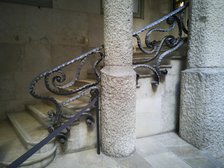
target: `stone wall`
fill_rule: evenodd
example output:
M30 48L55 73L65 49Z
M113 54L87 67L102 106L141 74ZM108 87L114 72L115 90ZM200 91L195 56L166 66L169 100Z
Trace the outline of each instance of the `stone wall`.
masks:
M161 80L160 84L156 87L152 87L151 82L153 77L144 78L140 78L138 82L139 88L136 89L136 134L137 138L144 137L151 135L154 135L166 132L174 131L178 131L179 111L179 106L180 84L180 76L181 70L185 69L185 61L187 53L186 49L181 48L179 52L174 52L171 57L167 63L173 67L168 69L168 73L165 78Z
M53 8L40 8L32 6L21 5L4 3L0 2L0 94L0 118L5 119L5 113L9 111L18 111L24 109L24 103L36 100L28 94L28 86L31 80L39 73L71 59L76 56L89 49L101 45L103 42L103 16L101 13L100 4L100 0L53 0ZM162 0L156 1L150 0L152 1L145 0L144 11L144 19L134 19L134 24L133 31L155 20L166 13L170 11L171 4L169 0L163 1ZM82 76L85 77L85 71Z

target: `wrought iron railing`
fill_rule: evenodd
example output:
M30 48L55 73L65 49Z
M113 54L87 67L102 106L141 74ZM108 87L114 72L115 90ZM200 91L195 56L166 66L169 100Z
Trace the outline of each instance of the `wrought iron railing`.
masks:
M52 122L52 123L49 127L49 132L53 131L62 125L67 119L74 117L75 114L68 115L63 111L63 107L73 101L77 100L83 96L91 93L91 97L89 103L97 97L99 101L99 88L100 78L99 65L102 61L105 55L103 46L100 47L90 50L90 51L75 58L54 68L54 69L44 72L40 74L31 82L30 87L30 94L34 97L38 99L45 100L51 102L55 107L55 111L49 113L49 116ZM133 68L136 70L140 68L148 70L154 74L154 79L152 83L154 85L158 85L160 81L161 76L167 74L167 69L161 69L161 61L167 56L171 53L179 48L183 45L185 41L182 35L188 33L184 23L184 12L188 5L187 3L185 6L181 7L139 30L133 33L133 37L137 38L137 44L139 49L144 53L151 56L140 60L133 61ZM89 59L94 55L98 55L98 57L93 64L93 68L95 76L95 82L89 83L79 87L75 88L74 87L79 79L81 70L87 59ZM155 32L164 32L169 33L175 29L176 26L178 29L178 36L176 37L169 35L164 36L160 41L154 41L150 40L150 36ZM67 67L72 65L76 63L80 63L79 64L75 73L73 80L67 82L66 72L62 71ZM45 86L48 91L52 93L51 95L43 95L39 94L36 90L37 84L41 81L43 81ZM59 140L63 143L67 140L69 133L69 128L57 136ZM86 114L87 118L87 123L90 124L95 121L94 120L90 112L85 112L80 117ZM60 103L53 95L71 96L66 100ZM158 28L157 26L161 23L166 21L169 26L168 28ZM144 48L140 35L145 33L145 41ZM99 122L97 122L97 129L99 133ZM141 75L137 73L137 78ZM97 121L99 121L99 117L97 117ZM99 115L99 112L96 113Z
M98 85L100 81L100 75L98 66L104 57L103 47L98 47L100 48L95 48L84 54L60 65L51 70L42 73L36 76L31 83L29 91L32 96L38 99L44 100L52 103L55 107L55 111L49 111L48 114L50 118L51 123L48 128L49 132L52 132L59 127L66 121L74 116L76 114L67 114L63 111L63 107L72 102L77 100L82 97L89 94L91 95L89 103L96 97L98 97ZM95 55L98 57L92 64L95 76L95 81L88 83L84 84L79 87L75 87L77 83L80 78L80 73L87 60ZM76 66L77 71L76 71L72 80L67 82L66 72L63 71L66 67L71 66L76 63L78 63L78 66ZM67 140L69 134L70 128L65 128L67 129L62 131L57 137L62 144ZM51 94L49 95L41 94L36 91L37 84L42 82L43 82L46 88ZM91 109L87 109L89 110L84 113L79 117L86 116L86 121L87 125L91 125L94 121L91 111ZM61 102L56 99L53 95L69 96L67 99Z
M98 48L93 49L88 52L77 57L63 64L58 66L53 69L40 74L34 78L30 85L30 94L35 98L51 102L55 107L55 111L49 113L49 116L52 122L49 128L50 134L40 142L25 153L9 165L8 167L12 168L17 167L30 157L37 151L55 137L59 139L61 143L65 143L69 134L69 128L73 123L78 121L80 117L86 116L87 125L91 125L94 120L90 109L96 109L97 131L97 153L100 154L99 133L99 95L100 91L99 88L100 78L99 65L105 56L103 46ZM187 3L185 6L181 7L152 23L133 33L133 37L137 39L138 48L144 53L151 56L140 60L133 61L133 67L136 71L139 67L148 70L154 74L154 79L152 83L154 85L158 85L160 81L161 76L167 74L167 70L161 69L161 61L169 55L169 54L178 49L183 45L185 41L183 37L183 33L187 34L188 32L184 24L184 12L188 5ZM91 83L82 85L82 86L75 88L74 87L79 79L81 70L87 59L89 59L94 55L98 55L98 57L93 64L93 68L95 76L95 81ZM89 103L74 114L67 115L63 110L63 107L67 104L78 99L86 94L90 94ZM167 35L158 41L151 41L150 37L153 32L169 32L173 31L175 27L178 27L178 36ZM67 82L66 74L63 70L67 67L79 62L74 78L71 81ZM39 94L36 90L37 84L43 81L47 90L53 94L50 95ZM53 95L71 96L66 100L59 102ZM165 20L169 26L168 28L158 28L157 26ZM144 48L139 34L146 32L145 39L145 46ZM137 77L141 75L138 72Z
M134 69L136 70L140 68L143 69L149 70L148 73L152 72L155 75L151 84L155 86L159 84L162 75L166 75L167 74L167 70L161 68L161 61L173 52L178 49L186 42L186 38L183 38L183 34L188 34L188 31L185 25L186 19L184 18L185 14L184 15L185 10L188 6L188 4L187 4L182 7L181 7L159 19L155 21L141 29L133 33L133 38L134 36L137 40L137 45L141 52L147 55L151 55L149 57L139 60L133 61ZM150 40L150 36L155 32L170 33L175 30L176 26L178 28L177 33L178 31L178 36L176 37L172 35L168 35L168 34L158 41L154 41ZM168 28L159 28L158 26L165 21L169 26ZM142 40L140 36L142 33L145 37L145 47L143 47L143 45ZM138 80L141 74L137 71L137 80Z

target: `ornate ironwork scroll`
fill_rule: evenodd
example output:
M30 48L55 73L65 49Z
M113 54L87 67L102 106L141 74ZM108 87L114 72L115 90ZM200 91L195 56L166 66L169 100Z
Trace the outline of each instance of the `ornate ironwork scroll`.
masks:
M98 85L100 81L99 66L100 62L104 59L104 54L103 47L98 47L100 48L95 48L86 53L81 55L50 70L42 73L36 76L32 81L30 85L29 91L32 96L38 99L45 100L52 103L55 107L55 111L50 111L49 116L52 122L48 129L50 133L51 132L60 126L66 121L76 114L68 114L63 111L63 107L72 102L77 100L86 95L90 95L89 103L96 97L98 101L98 94ZM80 75L82 68L88 59L94 56L97 56L96 60L92 63L92 67L95 75L95 81L88 83L82 85L77 87L77 83L80 78ZM63 70L67 67L71 66L76 63L77 64L75 73L73 78L71 81L67 81L66 72ZM94 118L91 113L88 109L87 112L83 113L81 117L85 115L87 125L90 126L94 122ZM69 133L69 128L62 131L58 138L61 143L65 143L68 137ZM37 92L37 84L42 82L43 82L45 87L47 91L51 93L50 95L42 94ZM56 99L54 95L69 96L67 99L61 102ZM98 108L98 105L94 106Z
M161 69L161 64L162 60L168 56L169 54L178 49L183 45L186 39L183 38L183 33L188 34L188 31L184 23L184 14L185 10L188 6L188 3L184 6L179 8L157 20L148 25L141 29L133 33L133 38L134 36L137 40L137 44L140 51L145 54L149 55L149 57L141 59L142 60L133 61L134 69L136 70L140 68L143 69L148 70L151 74L151 71L154 75L154 79L152 82L153 85L158 85L160 81L162 75L166 75L167 74L167 70L165 69ZM152 41L150 37L151 37L154 32L157 32L166 33L166 34L161 40L157 41ZM172 35L168 35L173 31L174 31L177 26L178 30L178 34L177 37L176 37ZM167 28L158 28L159 24L160 26L165 20L168 26ZM142 40L141 35L145 36L145 43L143 44ZM138 79L141 73L137 73L137 81Z
M99 65L105 57L103 46L93 49L86 53L81 55L50 70L42 73L36 76L32 81L30 85L29 91L32 96L38 99L45 100L51 102L55 107L54 111L49 112L49 116L51 119L52 123L49 127L49 132L51 132L62 125L66 121L75 116L74 112L69 114L63 111L63 107L70 103L75 101L86 95L91 95L89 102L91 103L93 99L97 98L97 101L95 105L96 112L97 128L97 132L99 133L99 109L98 105L99 95L99 86L100 78ZM137 40L138 47L140 51L150 56L146 58L139 60L133 62L133 66L136 71L139 67L145 69L154 74L154 81L151 83L154 85L158 85L160 81L161 76L167 74L167 69L161 69L161 61L165 58L171 53L181 47L184 43L183 33L187 34L188 32L184 24L184 12L188 5L187 3L185 6L181 7L159 19L139 30L133 33L133 35ZM92 65L95 76L95 81L91 83L87 83L77 87L77 83L80 78L80 73L87 60L93 57L95 55L97 55L97 59L95 61ZM73 79L70 81L68 81L65 70L65 68L74 65L75 63L77 64L75 73ZM80 117L85 116L87 125L91 126L94 121L94 119L89 109L84 113ZM153 32L157 32L168 33L159 41L152 41L150 38ZM69 133L69 128L62 131L58 138L61 143L65 143L68 137ZM52 94L48 95L42 94L37 91L37 85L42 82L44 85L46 90ZM56 99L54 95L69 96L67 99L61 102ZM176 37L168 34L177 27L178 29L178 36ZM168 28L158 28L157 26L164 21L168 24ZM143 48L143 46L141 38L141 34L145 34L145 43ZM99 143L99 134L96 135L98 139L97 143ZM138 76L141 74L137 74L137 78ZM99 153L99 147L98 150Z

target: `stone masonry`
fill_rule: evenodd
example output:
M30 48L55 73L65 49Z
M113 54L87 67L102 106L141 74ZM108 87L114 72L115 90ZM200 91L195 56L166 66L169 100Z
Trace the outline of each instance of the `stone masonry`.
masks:
M105 67L101 71L102 77L102 81L101 83L102 87L101 110L101 125L102 147L104 153L111 156L118 157L127 156L134 152L135 148L135 110L136 94L135 90L136 84L135 80L136 76L132 66L132 57L133 53L132 48L132 36L133 16L132 12L133 4L132 0L105 0L104 13L104 40L106 57L105 62Z
M224 110L223 106L224 98L224 67L224 58L223 60L224 52L224 42L223 44L224 32L223 26L224 20L223 14L224 8L224 1L212 0L214 1L206 0L191 0L190 25L190 37L189 42L188 65L188 69L182 72L181 91L180 136L185 140L198 148L209 152L218 159L224 155Z

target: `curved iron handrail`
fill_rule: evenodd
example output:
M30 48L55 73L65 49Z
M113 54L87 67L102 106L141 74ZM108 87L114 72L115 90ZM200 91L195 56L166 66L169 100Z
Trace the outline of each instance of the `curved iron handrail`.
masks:
M99 89L97 86L100 81L100 76L99 72L97 68L100 62L103 60L104 56L103 46L95 48L86 53L79 56L54 68L52 70L46 71L36 76L32 81L29 88L29 93L34 97L38 99L45 100L51 102L55 107L55 111L49 111L49 117L51 118L52 124L48 127L50 133L57 128L61 126L61 124L73 116L74 115L69 116L63 113L62 107L65 106L71 102L76 100L83 96L89 94L93 90ZM95 82L86 84L82 86L77 88L71 88L77 85L76 84L79 79L81 70L87 59L96 54L100 57L94 62L93 67L95 75ZM79 61L78 69L75 74L73 80L66 83L66 75L64 71L63 73L63 68L65 68ZM41 94L36 92L36 85L42 80L44 80L45 87L49 92L53 94L49 96ZM62 102L59 102L54 96L54 94L59 95L66 96L73 96ZM69 129L62 133L65 136L61 139L68 139L66 137L69 133ZM90 117L91 113L87 114L88 122L91 118L92 122L94 117ZM92 97L95 95L91 95Z
M91 93L91 99L97 96L96 91L99 92L98 85L100 81L100 74L97 68L99 64L105 57L104 51L104 47L103 46L95 48L86 53L79 56L52 69L53 70L46 71L36 76L32 81L30 85L29 91L32 96L36 98L48 101L55 105L55 111L49 113L49 116L52 120L52 124L49 128L50 133L59 127L64 122L75 115L73 114L68 115L63 113L62 107L74 101L87 94ZM153 53L153 57L145 58L139 61L133 61L133 68L136 70L140 68L146 69L150 71L155 75L152 84L158 85L160 81L161 75L166 74L168 70L161 70L160 66L163 59L168 55L182 46L185 40L182 37L183 33L187 34L188 32L184 24L184 10L188 7L188 3L185 6L181 7L157 20L137 31L133 33L133 37L137 38L137 44L140 51L151 56ZM95 54L99 55L98 59L94 62L93 67L96 79L96 81L92 83L88 84L84 84L83 86L76 88L70 88L74 87L79 79L81 70L86 61L90 57ZM49 96L38 94L35 89L37 85L42 79L46 88L50 93L58 95L67 96L73 96L62 102L57 101L54 95ZM178 27L178 38L171 35L167 35L159 41L151 41L150 38L151 34L155 32L164 32L168 33L175 29L175 27ZM79 61L79 65L72 81L66 82L66 75L63 71L63 69ZM91 124L94 120L90 113L83 113L83 115L86 115L88 119L87 124ZM66 132L62 132L60 136L63 142L67 137L69 133L69 129L67 128ZM169 26L168 28L157 28L156 26L165 21L166 21ZM143 47L142 42L140 34L144 32L147 31L145 37L145 48ZM164 46L168 47L165 51L161 51ZM136 76L139 76L138 72ZM99 126L99 123L96 124Z
M167 74L167 70L161 70L160 66L163 59L165 58L171 53L178 49L184 44L185 40L182 36L183 36L184 33L188 35L188 31L184 23L184 12L189 5L188 2L187 4L162 17L139 30L133 33L133 37L135 37L136 38L138 47L141 52L145 54L150 55L150 57L135 61L136 60L133 61L134 69L136 70L140 68L150 70L154 75L154 79L152 82L153 85L158 85L163 74ZM151 41L150 38L153 32L165 32L167 33L172 31L176 28L174 27L178 27L178 37L175 37L171 35L167 35L164 37L159 41ZM155 27L165 21L170 26L167 28L161 28ZM146 32L145 37L145 49L143 46L142 41L140 37L140 34L144 32ZM163 50L165 45L168 48L164 51L162 51L162 48ZM138 78L140 75L138 72L137 74Z

